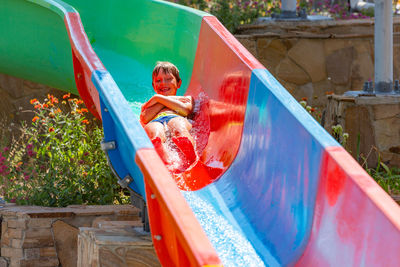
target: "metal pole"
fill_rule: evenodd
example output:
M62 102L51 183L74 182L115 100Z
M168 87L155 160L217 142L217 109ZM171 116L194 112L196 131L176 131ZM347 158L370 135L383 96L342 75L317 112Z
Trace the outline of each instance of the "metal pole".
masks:
M393 23L392 0L375 0L375 37L374 41L375 47L375 93L391 93L393 90Z
M296 11L297 0L282 0L281 3L281 18L293 18L297 16Z

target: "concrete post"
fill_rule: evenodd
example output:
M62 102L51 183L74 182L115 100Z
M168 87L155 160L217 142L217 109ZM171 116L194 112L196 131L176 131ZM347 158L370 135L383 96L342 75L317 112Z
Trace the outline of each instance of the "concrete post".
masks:
M375 48L375 93L391 93L393 90L393 22L392 0L375 0L375 36L374 40Z
M281 18L293 18L297 16L296 11L297 0L282 0L281 3Z

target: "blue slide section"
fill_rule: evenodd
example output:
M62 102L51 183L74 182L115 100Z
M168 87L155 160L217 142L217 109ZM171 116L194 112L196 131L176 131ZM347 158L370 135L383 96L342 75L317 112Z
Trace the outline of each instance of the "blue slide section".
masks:
M229 252L219 257L226 266L258 266L262 263L266 266L275 266L293 264L303 253L309 237L312 224L323 151L326 146L338 146L337 142L326 133L320 126L276 80L267 70L254 70L251 79L242 140L239 151L232 165L219 180L203 189L193 192L185 192L184 194L191 207L219 253ZM228 254L232 252L232 259Z

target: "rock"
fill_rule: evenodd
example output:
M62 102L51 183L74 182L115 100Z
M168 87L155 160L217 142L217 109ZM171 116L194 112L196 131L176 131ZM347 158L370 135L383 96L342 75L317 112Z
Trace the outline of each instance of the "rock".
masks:
M291 83L298 85L302 85L305 84L310 81L310 78L306 72L297 65L291 60L287 58L286 58L281 61L281 62L277 68L277 72L276 74L279 78Z
M287 49L286 47L280 39L276 39L269 41L265 39L258 39L257 44L258 58L262 64L274 74L276 70L276 68L282 60L286 57Z
M400 115L400 101L399 104L388 104L374 105L373 107L374 119L377 120L394 117Z
M336 51L331 54L327 57L326 64L327 73L331 80L330 81L334 84L339 84L343 85L348 83L349 81L351 71L351 67L353 59L354 50L351 46L350 48L344 48Z
M18 98L24 96L24 93L23 80L12 76L0 73L0 87L4 90L10 95L14 98Z
M4 257L0 257L0 267L8 267L8 263Z
M302 39L294 46L290 49L288 53L288 57L294 61L298 65L302 67L308 74L311 78L312 82L317 82L326 79L326 68L324 47L322 42L316 40L312 40Z
M393 117L391 118L382 119L375 121L374 120L373 126L375 130L376 139L380 141L377 142L377 148L381 151L389 151L390 148L399 144L400 136L400 118Z
M53 223L53 227L54 237L56 245L56 249L58 256L60 262L63 267L68 267L77 266L77 241L79 230L64 222L59 220Z
M363 85L365 81L372 80L374 79L374 64L370 54L366 53L362 53L364 54L358 54L356 59L353 61L351 69L351 90L361 90L363 89Z
M350 40L342 39L328 39L324 40L324 46L325 54L328 56L337 51L338 50L349 47L353 46L352 42Z
M300 99L305 97L307 98L307 102L308 104L312 104L311 101L312 101L314 92L313 83L307 83L307 84L300 86L296 94L298 96L297 99Z
M255 39L247 38L241 38L239 37L237 38L240 43L255 57L257 57L257 50L256 41Z
M109 228L105 229L89 228L80 228L78 247L78 267L89 266L108 266L112 267L127 266L160 266L160 264L153 248L150 235L141 233L131 228L127 229L120 228L120 225L111 226L115 223L109 222Z

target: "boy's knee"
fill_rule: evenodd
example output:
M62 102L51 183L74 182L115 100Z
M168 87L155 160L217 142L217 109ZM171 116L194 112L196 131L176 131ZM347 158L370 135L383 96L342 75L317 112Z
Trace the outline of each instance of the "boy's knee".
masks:
M163 125L156 125L160 123L158 123L152 124L154 123L148 123L144 128L146 132L150 139L153 139L157 137L161 138L161 142L165 142L166 138L164 127Z

